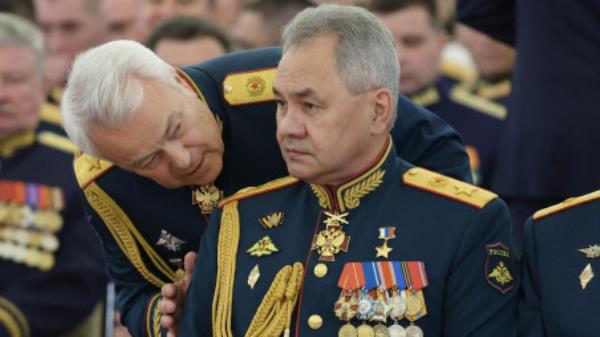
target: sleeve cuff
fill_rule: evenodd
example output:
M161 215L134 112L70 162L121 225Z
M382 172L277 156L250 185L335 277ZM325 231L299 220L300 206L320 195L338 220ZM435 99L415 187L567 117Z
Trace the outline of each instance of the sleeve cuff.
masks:
M0 296L0 335L6 331L10 337L30 337L30 332L29 325L25 317L21 311L12 303L6 299Z

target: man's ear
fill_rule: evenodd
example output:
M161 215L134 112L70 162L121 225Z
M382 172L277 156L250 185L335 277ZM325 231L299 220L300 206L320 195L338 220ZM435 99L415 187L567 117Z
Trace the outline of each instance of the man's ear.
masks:
M387 133L389 130L389 125L393 117L393 96L389 90L384 88L380 88L373 92L372 101L373 107L371 129L372 134L378 134Z

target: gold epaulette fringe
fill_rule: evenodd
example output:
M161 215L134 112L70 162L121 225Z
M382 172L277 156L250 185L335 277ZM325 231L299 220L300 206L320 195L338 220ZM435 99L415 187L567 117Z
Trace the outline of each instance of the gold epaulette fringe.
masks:
M410 186L437 194L472 206L478 208L482 208L488 203L498 197L496 194L481 188L437 173L418 167L408 170L403 176L403 180L404 184Z
M600 190L584 195L577 197L569 198L565 200L560 203L540 210L534 213L533 220L539 220L543 218L551 215L571 208L576 206L600 199Z
M294 307L297 301L304 273L303 266L300 262L296 262L292 266L288 265L282 268L277 274L269 289L265 295L253 318L247 331L244 337L272 337L289 336L290 326Z
M285 187L299 182L300 180L296 178L288 176L274 180L258 186L254 187L247 187L240 190L231 196L222 200L219 205L220 208L231 202L240 200L248 198L257 195L265 193Z

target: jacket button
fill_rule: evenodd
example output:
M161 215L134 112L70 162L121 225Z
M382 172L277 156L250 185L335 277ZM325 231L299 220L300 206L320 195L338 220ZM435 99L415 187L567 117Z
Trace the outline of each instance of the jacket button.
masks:
M315 329L315 330L320 328L322 326L323 322L323 320L321 316L319 315L311 315L308 319L308 324L310 328Z
M323 263L318 263L314 268L314 275L319 278L322 278L326 276L328 271L328 267Z

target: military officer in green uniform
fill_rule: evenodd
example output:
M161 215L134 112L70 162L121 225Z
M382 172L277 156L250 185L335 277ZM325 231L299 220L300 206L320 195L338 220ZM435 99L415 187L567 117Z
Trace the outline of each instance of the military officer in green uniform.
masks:
M597 218L600 213L600 190L585 195L567 199L560 203L538 211L526 222L523 240L523 273L522 294L519 305L519 336L528 337L547 337L570 336L590 337L598 335L600 329L598 299L600 295L600 284L597 275L600 269L600 225Z
M98 142L101 154L127 170L86 154L79 155L74 163L79 183L84 191L90 220L102 239L110 273L116 284L117 298L124 322L134 336L155 335L161 331L158 323L163 319L169 327L174 322L168 317L159 317L160 289L163 285L180 280L184 265L184 254L196 251L210 212L223 193L228 196L244 186L259 184L288 174L275 139L275 104L273 99L272 82L281 53L281 48L270 48L227 55L202 64L176 70L163 62L147 49L133 42L118 41L109 43L82 55L74 65L62 108L67 129L77 144L87 152L95 152L86 141ZM467 156L455 131L437 117L401 96L397 99L401 114L392 133L398 151L403 158L435 170L463 179L469 176ZM148 87L141 108L129 120L119 123L113 121L110 113L117 111L118 103L126 107L133 95L119 87L113 87L118 97L93 110L82 105L91 98L105 97L95 90L107 90L106 78L119 78L139 66L152 71L150 75L136 69L141 78L157 78L156 71L161 68L167 81L175 79L179 84ZM84 131L90 123L104 125L105 130L97 135L98 127L88 138ZM86 124L77 118L96 120ZM166 110L174 116L164 120ZM143 158L132 167L133 159ZM179 107L186 107L181 115Z
M179 331L178 336L473 336L514 336L516 332L516 308L519 279L513 254L508 210L496 195L480 188L408 163L396 155L389 133L394 120L399 71L392 36L380 21L366 10L355 7L326 5L302 11L283 32L284 50L273 87L277 103L277 139L291 177L244 189L221 202L221 208L213 214L202 241Z

